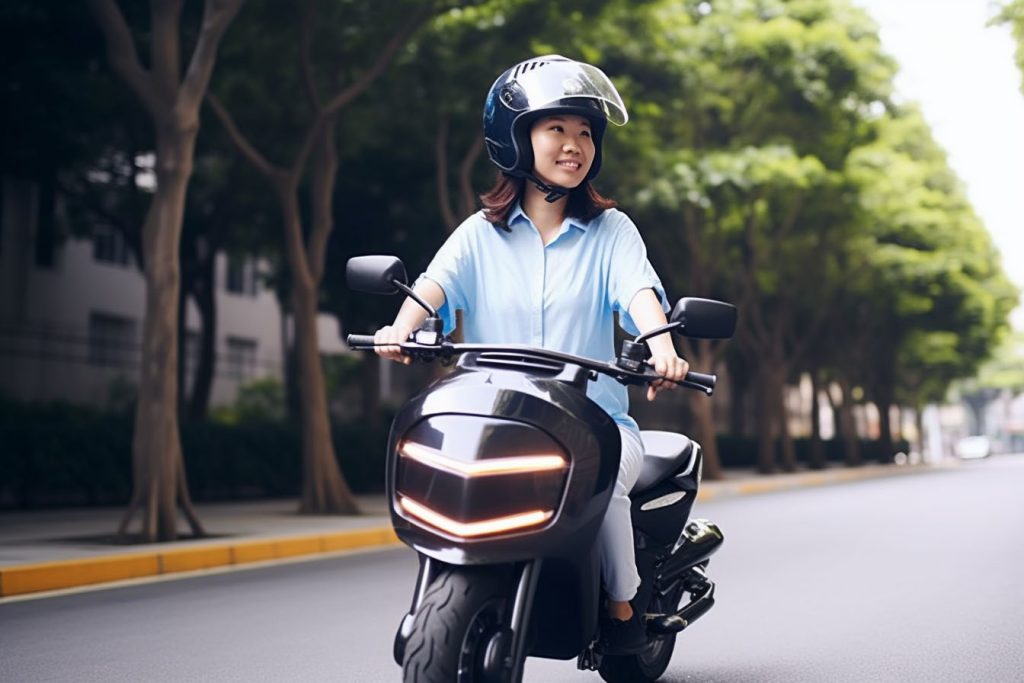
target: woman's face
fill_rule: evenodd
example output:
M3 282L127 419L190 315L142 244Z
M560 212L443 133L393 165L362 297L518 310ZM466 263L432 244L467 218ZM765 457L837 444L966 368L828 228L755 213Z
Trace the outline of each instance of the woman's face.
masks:
M575 189L587 176L593 162L595 151L590 122L587 118L574 115L561 114L538 119L531 128L531 139L534 157L534 173L545 183Z

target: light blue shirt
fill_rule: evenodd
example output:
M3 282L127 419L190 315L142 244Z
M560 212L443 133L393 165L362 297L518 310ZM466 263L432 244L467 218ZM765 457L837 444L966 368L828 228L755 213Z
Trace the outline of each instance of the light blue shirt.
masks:
M447 334L455 327L455 310L463 310L464 339L467 343L525 344L600 360L614 359L614 314L618 313L620 324L629 334L640 334L627 311L635 295L644 288L654 289L665 310L669 310L664 289L648 259L646 247L634 223L623 212L610 208L589 222L567 217L557 235L546 247L529 217L517 205L510 215L508 232L486 221L481 211L469 217L451 234L422 275L440 285L446 300L439 312ZM625 387L603 375L589 384L587 394L618 423L636 430L636 423L628 414L628 395Z

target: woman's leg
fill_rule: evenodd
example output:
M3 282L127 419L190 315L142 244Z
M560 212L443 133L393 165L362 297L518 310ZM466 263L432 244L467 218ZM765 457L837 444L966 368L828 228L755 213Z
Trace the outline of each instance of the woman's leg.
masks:
M635 596L640 580L635 563L629 494L639 475L644 453L642 443L636 430L620 426L622 449L618 476L610 503L598 535L598 546L604 584L610 603L619 603L611 606L610 615L616 618L629 618L629 600Z

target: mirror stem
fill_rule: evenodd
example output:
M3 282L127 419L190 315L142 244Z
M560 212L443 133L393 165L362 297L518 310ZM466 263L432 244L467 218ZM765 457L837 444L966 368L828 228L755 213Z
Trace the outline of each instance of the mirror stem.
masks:
M418 295L410 287L396 279L391 282L397 288L405 293L429 313L430 317L437 317L437 311L426 302Z
M682 322L672 322L649 331L646 333L636 337L633 343L640 344L650 338L675 329L682 326Z

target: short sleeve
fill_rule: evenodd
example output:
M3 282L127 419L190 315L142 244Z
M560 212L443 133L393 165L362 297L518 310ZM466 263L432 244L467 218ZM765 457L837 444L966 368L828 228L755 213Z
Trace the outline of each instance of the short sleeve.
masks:
M634 223L623 212L615 211L609 218L614 219L601 227L611 234L608 298L610 307L619 314L620 325L627 333L637 335L639 331L628 312L629 306L636 294L644 289L653 289L666 313L670 310L667 297L660 279L648 259L646 246Z
M468 311L472 308L469 293L473 291L469 285L473 280L474 261L471 257L473 253L472 246L472 236L481 218L479 214L474 214L461 224L449 237L435 255L417 283L424 278L430 279L441 288L446 300L438 312L443 321L445 334L450 333L456 326L456 310Z

